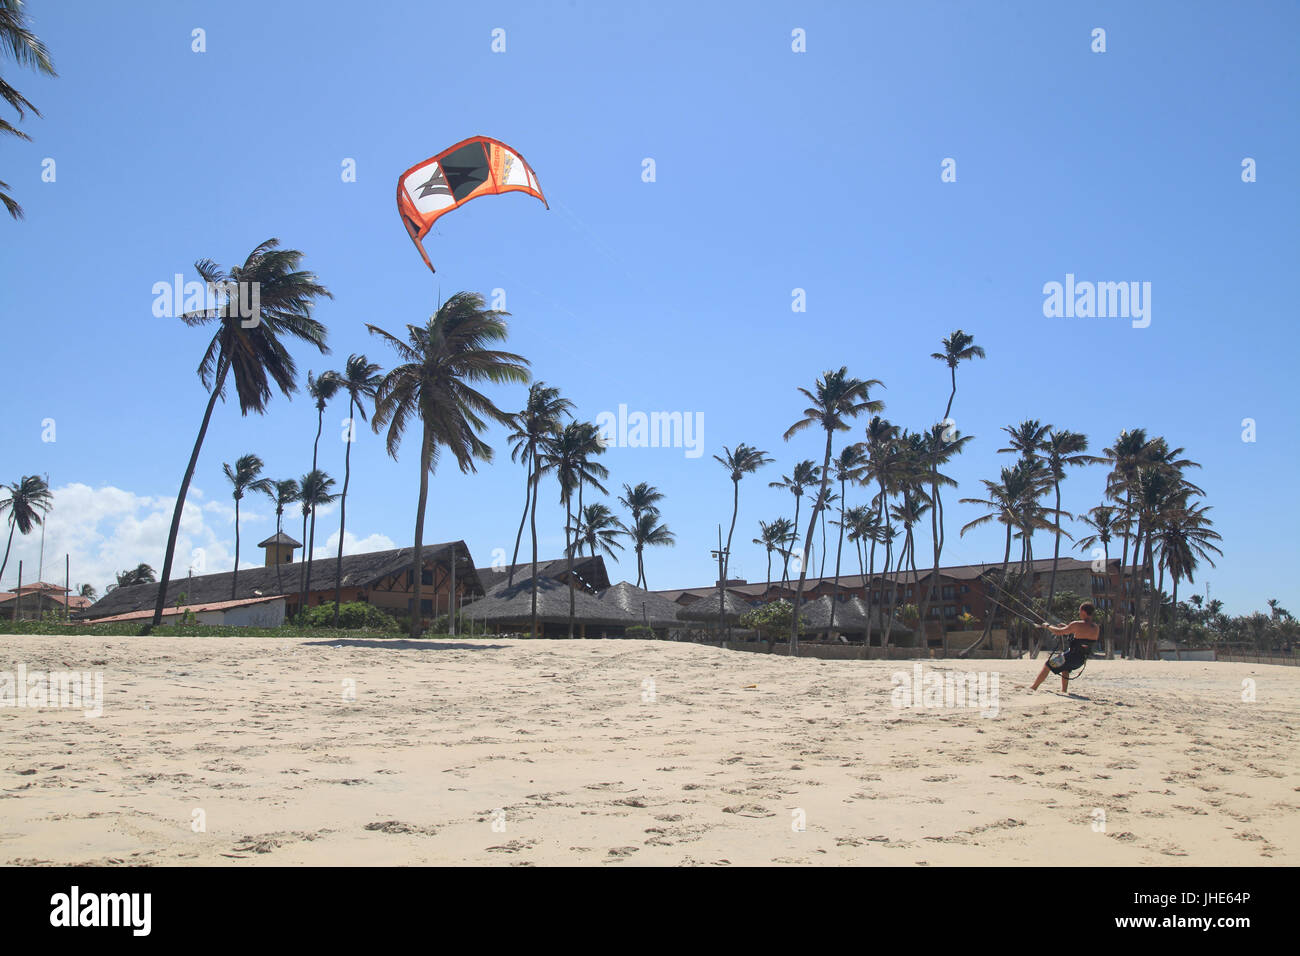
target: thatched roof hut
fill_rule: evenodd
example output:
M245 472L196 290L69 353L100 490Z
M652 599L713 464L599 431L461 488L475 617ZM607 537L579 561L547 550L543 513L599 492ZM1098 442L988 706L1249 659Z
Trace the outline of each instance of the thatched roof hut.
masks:
M676 615L679 620L704 623L717 622L720 616L720 607L717 590L687 605L679 606ZM741 616L752 609L748 603L730 591L724 591L721 615L726 624L735 624Z
M603 591L599 596L600 603L614 606L621 612L632 616L638 624L647 624L651 627L671 627L679 624L677 613L681 607L661 595L640 588L625 581Z
M578 557L573 558L573 572L575 587L593 595L611 586L602 555ZM531 581L532 568L531 561L519 564L488 567L476 569L486 593L492 594L505 588L508 581L511 588L522 580ZM538 576L558 580L567 585L568 567L567 557L539 560L537 567Z
M496 627L530 628L532 620L532 586L530 577L507 587L495 587L489 595L463 607L461 616ZM640 617L623 610L612 603L606 603L576 587L573 593L575 625L624 627L640 623ZM539 576L537 596L538 622L545 624L568 624L571 592L567 584L552 578Z

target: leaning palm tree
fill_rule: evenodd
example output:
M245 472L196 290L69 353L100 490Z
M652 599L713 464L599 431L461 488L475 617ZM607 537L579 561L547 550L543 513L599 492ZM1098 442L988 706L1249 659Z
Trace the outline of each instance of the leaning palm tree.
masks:
M311 581L311 570L314 553L314 537L317 509L336 500L339 496L330 490L336 482L321 469L314 469L301 478L299 499L303 516L303 541L306 547L306 559L303 563L300 611L304 625L308 605ZM310 516L310 534L307 522Z
M52 77L57 76L46 48L40 39L31 31L22 0L0 0L0 57L9 56L19 65L32 68L39 73ZM0 97L16 111L20 121L28 110L36 117L42 115L35 106L0 76ZM10 188L7 183L0 181L0 200L13 219L23 219L23 211L19 203L4 191ZM7 121L0 119L0 131L30 142L30 136L16 128Z
M340 525L336 564L336 581L333 626L338 628L341 599L342 563L346 525L346 503L350 480L350 451L355 435L355 416L359 414L362 421L366 421L366 416L364 399L373 399L380 380L380 366L370 362L364 354L351 354L348 359L342 373L330 373L337 383L337 387L348 394L348 431L345 452L345 478L340 497Z
M738 513L739 482L747 474L752 474L765 464L771 463L774 459L768 458L766 452L741 442L733 451L724 446L724 456L712 456L728 471L733 484L733 513L722 560L723 581L727 581L731 544Z
M573 402L561 397L559 389L538 381L531 384L525 407L513 417L514 429L509 436L512 460L524 464L527 472L525 501L508 574L507 585L512 585L524 527L528 519L537 481L536 469L539 453L549 450L550 444L561 429L563 416L571 416ZM535 576L537 560L536 537L534 532L532 562ZM535 505L532 510L535 528Z
M210 387L210 395L174 507L152 625L161 623L183 507L217 399L225 396L227 376L232 373L242 415L264 413L275 385L287 398L296 388L297 368L281 338L295 337L327 353L325 327L310 316L317 298L332 297L311 272L299 271L303 254L297 250L279 249L277 239L270 239L255 248L242 265L224 273L212 260L204 259L195 263L195 269L213 292L223 295L231 282L258 290L258 315L242 318L229 302L215 309L186 313L180 317L190 327L218 323L197 371L204 387Z
M659 523L660 516L657 509L642 512L639 519L633 524L629 531L638 560L638 565L642 566L644 548L654 546L673 546L677 543L675 537L665 524ZM648 581L642 573L642 586L648 589Z
M812 544L812 538L829 483L833 436L836 431L846 431L850 429L847 419L852 419L865 412L876 413L884 409L884 402L869 398L870 388L884 385L876 379L860 380L849 376L845 366L836 371L826 371L815 383L812 391L802 388L797 390L812 403L804 411L804 416L789 427L783 435L785 441L807 428L819 425L826 433L824 459L820 470L821 488L805 539L805 555ZM804 561L794 603L795 612L792 616L790 638L792 654L797 654L798 614L808 567Z
M407 342L371 324L366 327L393 347L403 363L386 374L376 390L376 405L372 423L375 432L388 425L387 451L395 459L407 425L417 419L421 425L420 476L413 557L412 637L419 637L422 624L421 592L423 559L423 537L429 475L433 472L441 446L450 451L462 473L476 471L474 461L491 461L493 451L479 436L490 420L509 427L512 418L475 387L478 383L528 383L527 359L489 346L507 339L506 312L487 309L481 294L460 291L445 301L425 326L408 325Z
M98 595L97 590L92 584L87 583L81 585L78 591L78 596L84 598L93 602L97 600Z
M285 480L272 480L269 487L265 492L271 499L275 506L276 522L276 534L277 540L282 532L282 523L285 507L300 501L300 488L298 483L294 478ZM280 593L284 593L281 571L281 563L277 559L276 564L277 587Z
M640 482L634 488L625 483L623 487L624 494L618 498L619 503L631 511L631 527L635 528L639 526L643 514L659 515L657 503L665 497L657 488L645 482ZM639 547L636 551L638 569L637 586L644 587L644 569L642 552Z
M4 557L0 564L0 578L2 578L9 556L15 529L25 536L44 522L44 517L52 507L53 497L44 478L37 476L22 476L19 481L3 487L9 496L0 501L0 515L8 514L9 532Z
M228 463L223 463L223 472L233 488L232 495L235 502L235 529L236 543L234 570L232 575L231 600L236 599L236 593L240 551L240 502L246 492L253 492L267 494L271 492L272 481L268 478L259 477L264 466L262 461L257 455L249 454L240 457L233 467Z
M151 566L145 563L141 563L135 568L119 572L115 575L117 587L126 587L135 585L155 582L155 571Z
M943 352L932 353L931 357L946 363L951 373L952 386L944 416L945 421L949 416L956 390L955 370L961 361L977 358L985 358L985 352L982 347L974 345L974 337L958 329L942 340Z
M779 482L769 482L769 487L789 490L794 496L796 504L793 522L793 532L797 542L800 505L806 489L818 481L817 466L813 460L805 460L796 464L791 476L783 476ZM783 553L783 585L788 587L789 577L788 565L791 549L787 548Z

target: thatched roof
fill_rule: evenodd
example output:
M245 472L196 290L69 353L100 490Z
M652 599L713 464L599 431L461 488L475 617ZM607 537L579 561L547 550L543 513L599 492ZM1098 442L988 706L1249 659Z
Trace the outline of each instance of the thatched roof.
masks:
M573 570L576 586L593 594L611 587L603 556L574 557ZM477 568L477 573L487 593L491 594L506 587L513 567L513 581L510 585L518 584L521 579L531 581L532 565L530 561L510 566ZM538 560L538 576L565 581L567 586L568 558Z
M677 613L681 608L673 602L659 595L624 581L603 591L599 596L601 603L614 606L621 612L631 615L638 623L644 624L648 621L650 627L664 627L678 624Z
M305 561L277 565L240 567L234 600L284 594L292 599L301 594ZM342 562L342 587L368 587L388 576L408 570L413 564L414 548L404 548L343 556ZM183 593L187 604L204 604L231 600L232 571L212 574L175 577L168 584L166 604L172 606ZM113 589L77 616L83 620L154 608L160 585L148 583ZM423 546L424 561L447 563L455 553L457 582L469 594L482 594L482 586L473 568L472 558L463 540ZM313 559L309 591L334 591L338 559L329 557Z
M719 619L719 604L718 591L714 591L689 604L677 607L677 618L684 621L715 622ZM724 591L722 609L724 620L729 623L734 623L739 617L752 609L750 605L730 591Z
M530 626L532 618L532 595L531 578L525 578L508 587L502 586L495 587L490 594L464 606L461 614L469 619L500 625ZM575 624L626 626L640 623L639 616L635 617L612 603L605 603L576 587L573 592ZM569 620L570 592L568 584L549 577L539 576L537 602L539 623L565 623Z
M861 601L848 600L835 603L835 627L837 631L856 632L865 630L867 619L866 608ZM799 612L804 624L804 631L818 631L827 630L830 624L832 601L831 596L824 596L815 600L807 602L803 605Z

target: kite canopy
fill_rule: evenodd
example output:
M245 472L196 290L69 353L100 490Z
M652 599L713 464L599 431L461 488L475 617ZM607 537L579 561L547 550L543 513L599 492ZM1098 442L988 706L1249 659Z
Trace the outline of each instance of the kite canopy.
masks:
M430 270L435 271L421 243L437 219L477 197L515 191L525 192L539 199L549 208L534 171L518 153L504 143L489 137L475 136L460 142L412 167L400 176L397 191L398 210L409 234Z

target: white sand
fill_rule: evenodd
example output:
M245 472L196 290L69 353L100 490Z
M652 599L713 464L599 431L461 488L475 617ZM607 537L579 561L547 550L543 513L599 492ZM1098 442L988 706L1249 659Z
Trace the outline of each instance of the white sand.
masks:
M1093 662L1067 698L1053 677L1033 696L1025 690L1040 661L935 662L934 671L995 670L1000 674L997 717L966 709L898 709L891 705L891 675L910 663L797 660L683 644L631 641L366 642L338 647L303 639L0 637L0 670L100 670L104 677L104 715L88 719L78 710L0 707L0 862L8 864L570 864L630 865L1300 864L1300 668L1243 664ZM1257 703L1242 702L1244 678L1255 679ZM206 817L203 833L191 828L195 809ZM355 681L356 701L343 699L346 680Z

